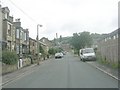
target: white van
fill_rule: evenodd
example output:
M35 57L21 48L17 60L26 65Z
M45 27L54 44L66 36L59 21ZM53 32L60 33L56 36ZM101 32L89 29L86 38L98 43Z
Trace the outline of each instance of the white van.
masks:
M85 49L80 49L79 53L80 59L81 61L92 60L96 60L96 56L93 48L83 48Z

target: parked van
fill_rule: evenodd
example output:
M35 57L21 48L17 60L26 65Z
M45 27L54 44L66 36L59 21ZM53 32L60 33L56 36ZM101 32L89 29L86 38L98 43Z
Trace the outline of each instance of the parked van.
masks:
M92 60L96 60L96 56L93 48L83 48L85 49L80 49L79 53L80 59L81 61Z

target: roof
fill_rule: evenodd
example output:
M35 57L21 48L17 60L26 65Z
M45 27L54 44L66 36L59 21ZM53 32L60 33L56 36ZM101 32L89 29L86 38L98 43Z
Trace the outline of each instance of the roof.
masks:
M37 40L33 39L30 37L29 36L29 40L33 40L33 41L37 42Z
M9 8L7 7L3 7L2 10L3 12L7 11L5 12L10 12Z
M118 34L118 30L120 30L120 28L118 29L117 29L114 31L108 34L104 34L104 36L99 40L102 40L108 37L112 37L117 34Z
M40 40L39 43L45 46L47 45L42 42Z

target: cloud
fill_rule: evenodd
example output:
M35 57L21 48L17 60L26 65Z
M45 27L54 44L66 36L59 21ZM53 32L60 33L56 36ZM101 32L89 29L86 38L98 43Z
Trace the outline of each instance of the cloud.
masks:
M51 39L54 38L56 33L58 33L58 35L68 36L75 32L87 31L91 32L102 33L108 33L112 31L117 28L117 23L118 16L117 18L118 12L118 1L120 0L34 0L36 1L30 0L11 0L30 16L37 21L37 23L31 20L10 3L9 0L4 0L4 3L6 3L6 6L10 7L11 12L15 17L16 18L21 18L23 28L29 28L30 32L30 36L33 38L36 38L36 27L38 23L39 24L41 24L44 26L42 28L38 28L40 29L39 34L40 32L40 37L45 36L43 37L47 37Z

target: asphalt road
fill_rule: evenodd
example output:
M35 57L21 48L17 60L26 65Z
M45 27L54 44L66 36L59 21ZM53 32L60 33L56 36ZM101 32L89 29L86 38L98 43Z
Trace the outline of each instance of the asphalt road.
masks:
M14 81L9 83L2 87L5 88L118 88L118 81L114 79L106 74L93 67L87 63L85 62L80 61L78 57L76 57L73 55L69 53L66 55L61 59L53 59L44 61L40 66L34 67L32 67L36 69L31 69L31 73L27 74L23 76L18 79L14 80ZM33 70L35 71L32 71Z

